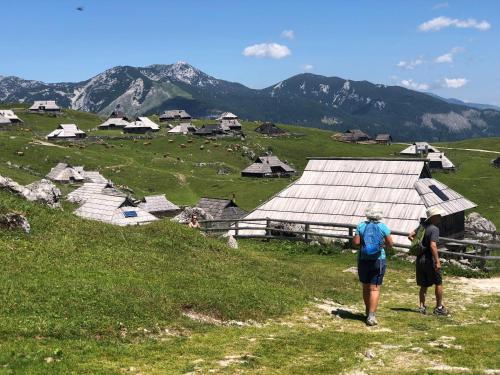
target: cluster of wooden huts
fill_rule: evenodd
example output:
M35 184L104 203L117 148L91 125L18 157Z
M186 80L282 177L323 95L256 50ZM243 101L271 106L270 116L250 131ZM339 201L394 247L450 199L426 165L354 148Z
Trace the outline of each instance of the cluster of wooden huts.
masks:
M235 114L226 111L217 118L218 124L205 124L198 128L189 122L185 122L184 119L180 119L181 122L175 126L171 126L171 129L167 132L170 134L178 134L185 135L189 134L206 137L222 137L242 135L242 126L238 118Z
M363 131L359 129L348 129L337 138L342 142L357 143L371 142L373 143L390 145L393 141L391 134L382 133L384 134L377 134L375 138L373 138L369 135Z

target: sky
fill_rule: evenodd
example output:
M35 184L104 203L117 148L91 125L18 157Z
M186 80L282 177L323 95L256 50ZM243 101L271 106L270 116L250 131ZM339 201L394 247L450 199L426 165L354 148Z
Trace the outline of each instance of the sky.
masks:
M500 0L435 0L361 1L312 0L306 1L262 0L141 0L15 0L2 3L2 13L8 14L1 32L3 57L0 61L0 75L10 75L49 82L82 81L117 65L143 66L184 61L217 78L238 82L253 88L264 88L302 72L401 86L467 101L500 105Z

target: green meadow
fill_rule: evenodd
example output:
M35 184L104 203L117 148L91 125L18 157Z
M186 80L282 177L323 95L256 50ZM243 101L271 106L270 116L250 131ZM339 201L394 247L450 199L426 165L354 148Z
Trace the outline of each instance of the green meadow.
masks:
M33 228L30 234L0 229L0 374L32 373L179 374L333 374L442 373L500 371L500 361L498 357L500 302L498 278L471 280L454 276L450 269L445 276L445 302L453 313L445 319L413 312L418 300L412 264L390 257L378 315L380 326L367 328L363 322L361 292L354 270L356 255L341 245L317 246L283 242L239 241L239 250L229 249L223 240L207 237L165 219L146 226L121 228L78 218L72 214L73 206L65 202L62 210L54 210L21 199L5 191L0 191L0 211L24 212ZM93 129L103 120L94 115L69 110L57 118L18 111L25 124L0 133L0 173L24 184L40 179L60 160L98 171L118 185L129 186L136 197L163 192L174 204L194 204L201 196L236 198L238 204L249 211L291 183L293 179L254 180L241 178L239 172L251 162L242 152L243 145L257 154L270 150L302 171L309 156L395 156L405 145L350 145L332 140L332 132L282 125L293 134L272 139L253 132L257 124L244 121L247 139L226 139L207 142L200 138L168 135L164 129L149 139L93 139L94 134L121 137L120 132L102 132ZM489 166L496 154L459 150L445 150L458 169L456 173L433 173L435 177L478 204L477 210L500 226L500 170ZM60 123L75 123L88 132L90 138L80 143L50 143L42 138ZM500 150L500 138L475 140L437 145L442 147ZM228 175L217 174L224 166L230 170ZM65 193L72 188L60 186Z

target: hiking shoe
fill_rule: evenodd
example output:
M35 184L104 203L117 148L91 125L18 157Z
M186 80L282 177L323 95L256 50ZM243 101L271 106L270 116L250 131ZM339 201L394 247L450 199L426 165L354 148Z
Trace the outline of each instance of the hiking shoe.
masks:
M447 308L443 306L439 306L441 307L436 307L433 312L435 315L442 316L448 316L449 314L449 312Z
M376 315L369 315L366 320L366 324L369 326L374 326L378 325L378 322L375 316Z
M417 308L416 307L416 312L420 313L421 314L426 315L427 313L427 309L426 311L427 307L425 306L421 306Z

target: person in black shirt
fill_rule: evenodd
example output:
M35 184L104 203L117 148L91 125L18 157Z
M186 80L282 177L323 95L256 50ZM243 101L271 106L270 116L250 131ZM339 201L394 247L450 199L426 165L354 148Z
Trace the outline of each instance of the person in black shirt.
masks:
M441 265L437 245L439 241L439 230L438 226L441 220L441 210L436 207L432 207L427 210L426 214L427 218L423 224L425 232L422 242L422 252L417 256L416 263L416 279L417 283L420 287L419 297L420 305L418 309L421 313L426 314L426 296L428 287L435 285L436 307L433 314L440 315L448 315L448 311L443 304L443 290L441 270ZM416 236L416 229L408 237L411 241Z

